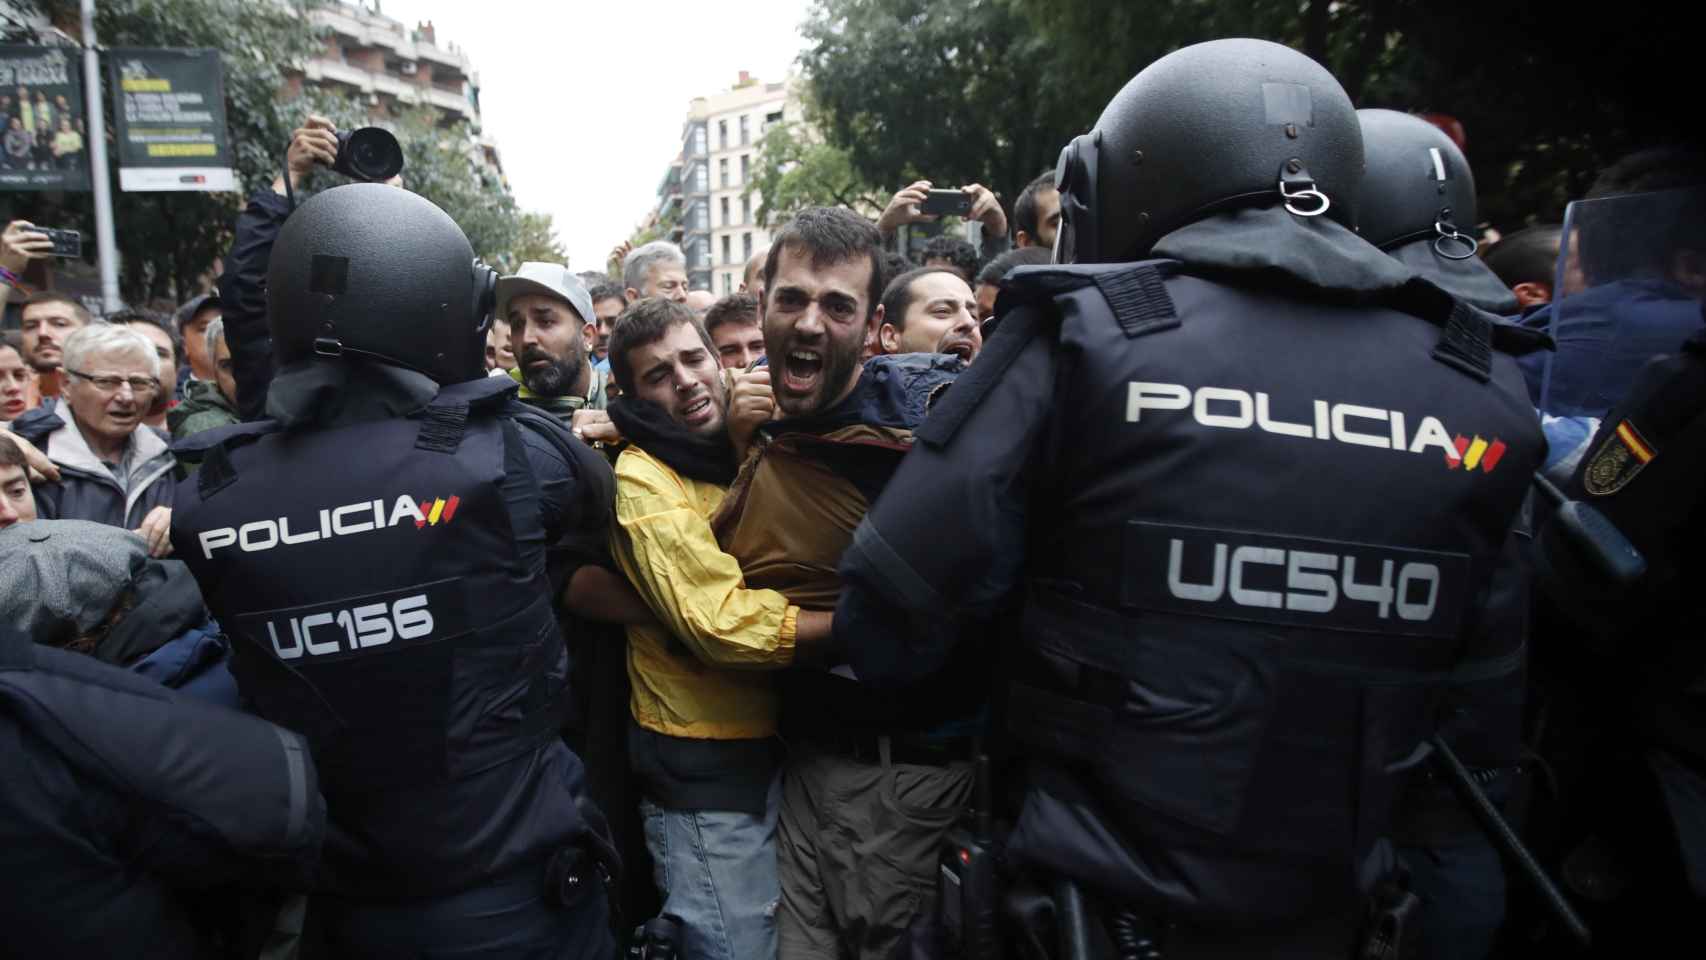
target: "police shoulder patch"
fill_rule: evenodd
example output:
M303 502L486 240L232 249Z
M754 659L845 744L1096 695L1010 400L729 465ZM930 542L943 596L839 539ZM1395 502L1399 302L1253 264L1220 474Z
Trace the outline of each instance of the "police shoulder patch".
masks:
M1587 493L1596 496L1609 496L1626 486L1644 466L1655 458L1658 451L1641 433L1631 420L1625 418L1610 432L1589 461L1583 476L1583 486Z

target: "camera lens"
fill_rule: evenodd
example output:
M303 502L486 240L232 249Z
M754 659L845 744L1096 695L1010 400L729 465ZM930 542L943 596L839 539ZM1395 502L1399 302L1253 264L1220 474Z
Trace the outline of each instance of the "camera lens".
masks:
M387 180L399 173L405 164L399 142L386 130L376 127L357 129L350 134L346 148L349 169L352 175L361 179L374 182Z

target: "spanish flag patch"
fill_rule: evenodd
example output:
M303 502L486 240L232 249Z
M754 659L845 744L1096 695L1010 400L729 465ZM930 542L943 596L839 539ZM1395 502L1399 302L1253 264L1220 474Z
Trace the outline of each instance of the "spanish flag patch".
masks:
M1586 492L1596 496L1609 496L1624 487L1644 466L1655 458L1658 451L1641 433L1632 421L1625 419L1619 423L1594 454L1585 471L1583 482Z

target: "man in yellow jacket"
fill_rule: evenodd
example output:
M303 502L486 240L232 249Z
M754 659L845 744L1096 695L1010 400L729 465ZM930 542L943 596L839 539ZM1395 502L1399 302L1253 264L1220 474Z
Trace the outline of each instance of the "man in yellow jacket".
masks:
M763 960L777 956L775 916L779 894L774 843L778 805L777 699L770 672L816 656L831 640L831 613L803 611L776 591L747 589L738 563L719 548L710 521L735 475L736 463L725 420L727 395L713 342L689 309L672 301L655 297L633 305L617 321L610 342L611 371L624 396L611 404L611 416L630 443L616 463L617 495L612 554L659 623L628 628L632 723L629 731L630 759L641 784L645 835L666 912L683 919L686 956L716 960Z

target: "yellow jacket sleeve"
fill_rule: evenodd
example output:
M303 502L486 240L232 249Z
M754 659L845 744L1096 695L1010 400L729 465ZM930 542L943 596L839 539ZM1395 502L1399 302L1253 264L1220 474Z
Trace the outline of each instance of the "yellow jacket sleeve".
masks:
M721 667L774 668L793 662L799 610L777 591L747 589L737 560L722 551L712 531L708 515L716 503L700 504L684 480L643 452L629 448L617 462L615 526L612 537L613 554L636 590L669 631L705 662Z

